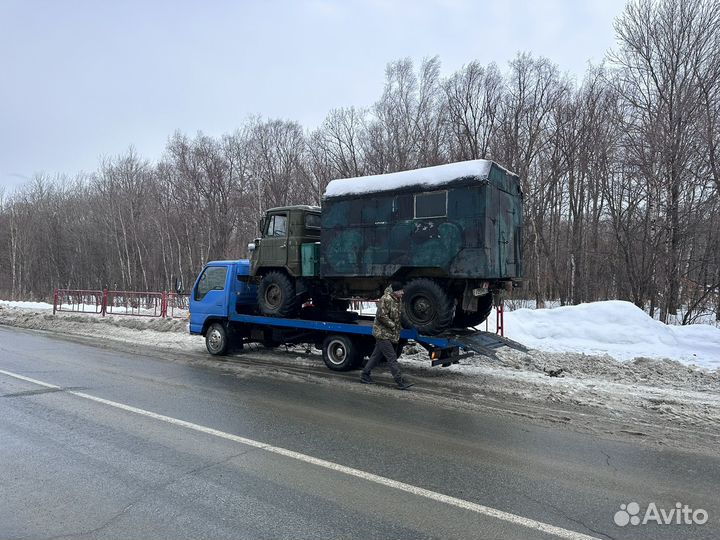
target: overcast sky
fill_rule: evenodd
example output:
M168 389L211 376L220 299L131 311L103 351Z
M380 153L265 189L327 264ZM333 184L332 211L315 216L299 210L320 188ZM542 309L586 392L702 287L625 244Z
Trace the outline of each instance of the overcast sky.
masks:
M614 44L613 19L622 12L625 0L590 0L282 1L138 1L0 0L0 188L19 185L35 172L72 174L96 169L102 155L115 155L134 145L142 156L158 160L169 135L177 129L192 135L199 130L214 135L233 131L250 115L298 120L306 128L316 127L331 108L351 105L368 106L381 95L386 62L408 56L417 60L438 54L446 75L472 60L498 63L502 69L519 50L551 58L563 70L580 80L589 60L597 64Z

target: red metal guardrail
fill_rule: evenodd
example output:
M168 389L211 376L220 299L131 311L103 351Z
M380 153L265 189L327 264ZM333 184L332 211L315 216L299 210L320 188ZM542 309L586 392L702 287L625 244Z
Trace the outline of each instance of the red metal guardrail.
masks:
M165 293L155 292L117 291L107 291L107 300L105 304L105 314L112 315L128 315L146 317L164 317L163 313L165 302Z
M109 315L127 315L147 317L186 318L188 314L189 304L189 294L169 292L149 292L127 291L55 289L53 297L53 315L57 312L69 312L98 314L102 316ZM375 314L369 309L372 304L377 304L377 300L369 301L354 299L350 303L350 309L360 312L371 311L367 314ZM504 304L500 301L496 306L496 332L504 337ZM487 332L489 320L489 316L485 322Z
M165 312L165 317L176 318L186 318L189 311L189 294L169 292L170 293L166 293Z
M189 294L159 292L96 290L55 289L53 296L53 315L57 312L68 312L98 314L102 316L109 315L128 315L146 317L187 318Z

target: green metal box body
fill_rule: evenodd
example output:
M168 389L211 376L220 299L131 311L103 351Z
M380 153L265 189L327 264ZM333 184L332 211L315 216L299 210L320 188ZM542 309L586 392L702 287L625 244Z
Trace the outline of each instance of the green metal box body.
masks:
M321 239L323 247L320 268L322 277L391 277L402 271L413 270L427 276L467 279L512 279L522 277L522 194L517 176L492 163L486 175L457 178L432 187L412 186L362 194L328 197L323 200ZM422 201L434 199L439 203L439 211L425 211L422 217L418 216Z

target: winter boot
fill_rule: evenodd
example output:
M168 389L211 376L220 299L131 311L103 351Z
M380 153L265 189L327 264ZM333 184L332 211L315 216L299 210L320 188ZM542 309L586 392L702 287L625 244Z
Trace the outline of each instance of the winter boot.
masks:
M360 382L364 384L374 384L374 382L369 374L367 374L363 372L361 375Z
M399 389L403 390L407 390L414 385L412 384L414 383L410 383L406 380L402 378L399 379L395 381Z

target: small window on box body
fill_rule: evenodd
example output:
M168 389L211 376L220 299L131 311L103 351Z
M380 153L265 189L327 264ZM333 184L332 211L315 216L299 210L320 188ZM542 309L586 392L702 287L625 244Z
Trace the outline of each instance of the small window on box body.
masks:
M437 191L439 192L424 193L415 195L415 203L414 216L416 219L421 218L426 218L447 217L447 191Z

